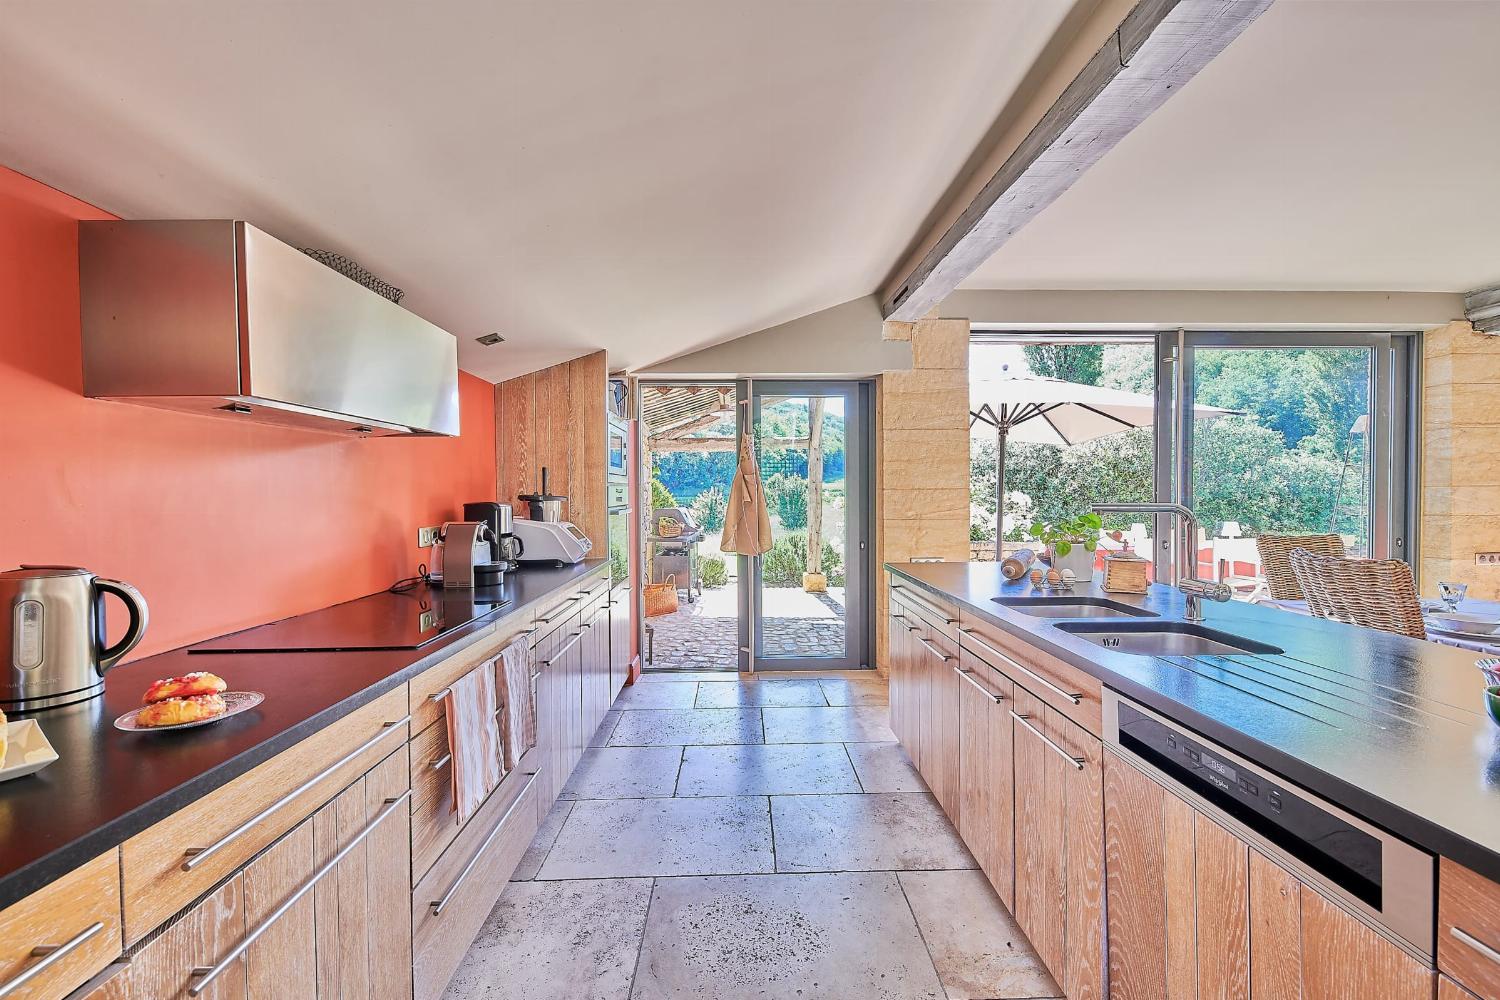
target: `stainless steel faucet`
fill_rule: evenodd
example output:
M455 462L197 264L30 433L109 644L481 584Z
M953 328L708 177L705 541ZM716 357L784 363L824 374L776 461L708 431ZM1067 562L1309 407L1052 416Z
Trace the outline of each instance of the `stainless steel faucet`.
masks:
M1178 551L1175 587L1186 596L1186 621L1203 622L1202 601L1204 597L1217 602L1228 602L1232 596L1232 588L1225 583L1201 579L1196 576L1196 549L1199 527L1196 518L1187 507L1173 503L1115 503L1093 505L1095 513L1133 513L1174 515L1175 544Z

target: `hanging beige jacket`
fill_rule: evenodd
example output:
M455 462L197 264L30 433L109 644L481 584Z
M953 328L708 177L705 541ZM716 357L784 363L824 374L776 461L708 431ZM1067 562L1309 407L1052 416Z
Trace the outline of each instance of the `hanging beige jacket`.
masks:
M721 543L721 551L747 555L760 555L772 547L771 524L758 464L750 437L747 433L741 437L737 467L730 491Z

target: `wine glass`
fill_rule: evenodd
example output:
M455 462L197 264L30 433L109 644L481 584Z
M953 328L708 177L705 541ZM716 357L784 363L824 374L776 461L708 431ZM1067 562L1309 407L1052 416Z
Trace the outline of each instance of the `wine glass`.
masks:
M1459 606L1466 596L1467 584L1459 582L1438 581L1438 593L1440 599L1450 612L1457 612Z

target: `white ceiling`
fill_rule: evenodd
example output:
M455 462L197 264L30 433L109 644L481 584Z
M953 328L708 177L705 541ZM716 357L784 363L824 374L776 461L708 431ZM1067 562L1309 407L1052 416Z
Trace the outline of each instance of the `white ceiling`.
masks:
M5 0L0 44L0 162L128 218L242 217L291 242L343 251L409 293L404 304L459 336L461 366L493 380L607 346L613 366L636 366L772 325L867 294L884 278L1071 6L1061 0L771 0L410 3L402 0L120 3L116 0ZM508 343L484 349L472 339L495 330Z
M1235 289L1463 291L1500 280L1500 2L1279 0L1240 38L971 277L965 288Z

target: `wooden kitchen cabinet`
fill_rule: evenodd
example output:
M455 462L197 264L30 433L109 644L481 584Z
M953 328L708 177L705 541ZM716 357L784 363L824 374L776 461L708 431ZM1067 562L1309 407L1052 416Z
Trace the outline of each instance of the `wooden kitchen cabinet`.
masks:
M1113 1000L1252 998L1256 1000L1414 1000L1433 997L1434 975L1430 969L1222 825L1114 753L1105 754L1105 791L1109 993Z
M1105 753L1104 781L1109 992L1113 1000L1141 1000L1165 997L1248 998L1250 994L1249 848L1245 843L1113 753Z
M888 693L890 725L899 742L911 753L915 735L912 717L914 695L908 661L909 627L900 607L893 603L887 618L888 642Z
M1013 746L1013 721L1009 711L1013 701L1013 685L1006 677L966 653L960 663L959 718L959 833L1007 908L1014 908L1014 816L1015 800Z
M1440 858L1438 893L1438 968L1471 991L1489 1000L1500 997L1500 961L1495 957L1500 951L1500 885L1481 875L1447 858Z
M615 581L615 586L608 599L610 683L610 705L618 697L628 678L633 657L632 651L634 628L631 591L628 582Z
M556 799L578 759L589 734L583 732L582 645L589 630L582 628L583 620L580 612L566 617L558 628L541 641L536 653L539 672L537 682L537 747L538 753L537 796L544 813Z
M1092 1000L1104 996L1105 954L1104 913L1104 828L1102 782L1102 744L1017 683L1012 711L1015 769L1015 918L1070 1000Z
M959 702L962 680L954 668L958 663L957 645L932 628L924 626L910 634L916 645L912 654L920 672L925 716L922 726L924 745L920 770L930 789L951 821L958 826L961 814L959 787Z
M405 800L387 812L387 800L401 797L409 785L406 754L394 753L332 798L145 945L120 972L86 995L86 1000L178 1000L195 982L194 970L222 967L199 996L219 1000L408 1000L411 996L411 931L408 883L410 838ZM265 929L234 959L228 957L262 925ZM345 847L348 853L318 879L319 872ZM303 889L302 895L286 910L275 912Z
M122 941L118 850L111 849L0 912L0 988L8 988L7 1000L38 1000L63 995L89 978L120 952ZM35 955L34 948L52 948L48 955ZM39 964L50 955L52 960L45 968Z

